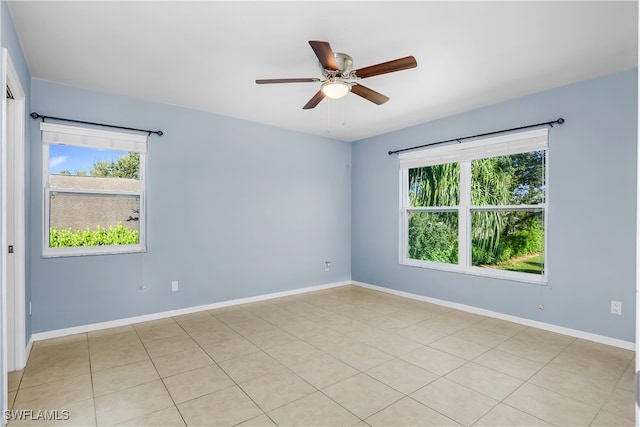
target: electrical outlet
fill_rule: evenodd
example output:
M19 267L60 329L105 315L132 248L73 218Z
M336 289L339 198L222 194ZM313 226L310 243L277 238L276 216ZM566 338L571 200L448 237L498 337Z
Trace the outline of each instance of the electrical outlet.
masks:
M614 314L621 315L622 313L622 304L620 301L616 301L612 300L611 303L611 313Z
M171 288L172 292L177 292L179 289L179 282L177 281L172 281L171 284Z
M331 266L331 263L329 261L325 261L325 271L329 271Z

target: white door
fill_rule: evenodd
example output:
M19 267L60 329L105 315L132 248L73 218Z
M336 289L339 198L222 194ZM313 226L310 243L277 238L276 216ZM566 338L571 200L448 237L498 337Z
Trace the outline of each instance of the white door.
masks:
M636 426L640 427L640 337L640 139L638 139L636 147L637 154L636 165L636 243L636 348L635 367L634 388L636 403L635 410L636 418L635 422ZM637 138L640 138L640 111L639 109L637 125L638 127ZM637 99L640 99L640 84L638 87ZM640 32L638 35L638 41L640 41Z
M17 75L6 49L2 49L2 100L4 104L2 122L2 141L4 149L2 187L3 196L2 201L2 247L1 247L4 270L2 281L5 298L4 322L6 345L5 359L7 372L22 369L26 363L25 350L25 224L24 174L25 122L26 115L24 94Z
M637 189L636 190L636 205L637 203L636 214L637 218L636 221L636 349L635 366L634 389L636 401L635 411L636 415L636 426L640 427L640 139L636 146L637 153L636 168ZM640 112L639 110L638 123L638 137L640 138ZM638 91L638 96L640 100L640 85Z
M7 120L5 129L6 133L6 190L6 239L7 247L2 249L7 252L6 257L6 311L7 349L7 369L9 372L15 370L17 365L15 348L16 330L16 318L15 295L16 293L15 284L15 213L12 207L15 206L15 192L14 183L15 169L14 158L15 150L13 136L13 129L11 117L13 108L9 107L15 100L7 98L6 107L5 111Z
M637 179L636 202L637 206L636 211L636 296L636 343L635 366L634 389L636 404L635 408L636 420L636 426L640 427L640 139L637 145L636 178ZM639 110L638 133L638 137L640 138L640 112ZM640 86L638 95L640 98Z
M635 422L636 426L640 427L640 370L640 281L640 139L638 139L636 147L637 154L636 165L636 226L636 348L635 367L634 388L636 403L635 410L636 418ZM640 111L639 109L637 124L638 127L637 138L640 138ZM640 99L640 84L638 87L637 99ZM640 32L637 39L640 43Z

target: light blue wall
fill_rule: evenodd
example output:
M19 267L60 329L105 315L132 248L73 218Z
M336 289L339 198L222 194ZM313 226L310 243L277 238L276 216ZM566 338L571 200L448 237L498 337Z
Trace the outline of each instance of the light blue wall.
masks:
M31 243L32 277L33 331L40 332L240 298L347 280L351 277L350 214L350 143L309 135L193 110L33 79L32 84L32 108L41 114L141 128L161 129L165 136L150 136L148 159L148 253L50 259L41 258L42 226L42 153L38 121L32 120ZM172 279L180 282L180 291L172 293L169 286ZM324 260L331 260L331 271L324 271ZM143 282L148 289L144 292L138 290Z
M352 276L353 280L472 306L628 341L635 341L635 254L637 87L637 69L578 83L356 142L352 149ZM565 117L566 123L551 129L549 135L549 158L548 287L399 265L398 261L399 233L399 197L398 156L386 154L390 150L555 119ZM623 314L619 316L610 314L610 300L623 301ZM540 304L544 305L544 312L537 309Z

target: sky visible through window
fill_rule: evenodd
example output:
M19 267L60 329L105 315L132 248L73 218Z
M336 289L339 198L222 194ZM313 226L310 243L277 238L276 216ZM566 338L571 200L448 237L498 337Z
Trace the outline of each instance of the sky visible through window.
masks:
M60 171L69 171L71 175L75 175L80 171L85 171L88 176L93 168L95 162L104 160L117 162L120 157L128 153L124 151L108 150L82 147L51 144L49 148L49 173L55 175L60 174Z

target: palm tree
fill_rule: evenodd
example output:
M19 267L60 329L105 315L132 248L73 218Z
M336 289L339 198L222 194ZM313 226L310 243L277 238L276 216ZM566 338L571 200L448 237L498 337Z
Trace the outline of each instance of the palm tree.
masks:
M508 204L510 196L510 186L511 175L499 166L496 158L473 160L472 165L472 178L471 201L472 206L492 206ZM491 254L497 254L505 224L505 216L503 212L489 211L474 211L472 215L472 254L477 261L487 262L491 263L497 260Z
M459 176L460 166L457 162L426 167L409 169L409 189L410 207L423 206L432 207L455 206L459 204Z
M460 202L460 166L457 162L418 168L409 169L409 202L411 207L439 207L458 206ZM472 179L471 200L473 206L500 205L509 204L511 175L500 167L496 159L489 158L472 161ZM473 232L472 237L473 251L484 254L494 254L498 251L504 226L503 213L494 211L474 211L472 215ZM457 215L438 215L434 212L423 216L412 216L413 226L426 231L446 225L452 232L438 234L446 238L457 237L458 219ZM410 252L413 243L420 245L417 234L409 233ZM423 256L413 253L419 259L433 260L424 252ZM431 240L431 245L450 246L451 242L438 243ZM448 262L457 263L457 250L454 255L456 259Z
M458 215L454 213L445 211L430 211L428 212L413 212L409 217L408 254L410 258L415 259L456 264L458 260ZM411 207L450 207L459 205L459 173L460 167L458 163L451 163L426 167L409 169L409 202Z

